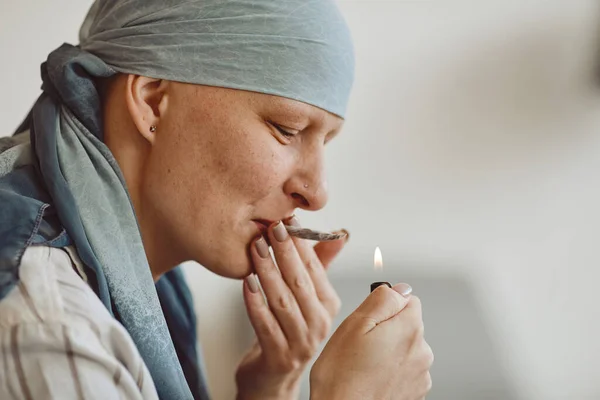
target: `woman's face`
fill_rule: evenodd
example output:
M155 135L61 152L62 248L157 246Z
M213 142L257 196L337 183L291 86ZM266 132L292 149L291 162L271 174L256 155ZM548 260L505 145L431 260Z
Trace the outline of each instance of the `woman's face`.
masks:
M319 210L327 203L327 186L324 170L324 146L341 128L343 120L319 108L285 98L237 90L169 82L154 141L147 153L139 195L145 226L151 225L154 246L175 261L195 260L216 273L227 277L242 278L252 272L248 249L250 244L265 228L264 224L291 216L296 208Z

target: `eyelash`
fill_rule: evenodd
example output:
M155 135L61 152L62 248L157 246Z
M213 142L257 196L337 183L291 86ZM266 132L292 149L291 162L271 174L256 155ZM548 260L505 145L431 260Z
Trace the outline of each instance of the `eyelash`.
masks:
M287 138L291 138L295 136L296 134L287 131L277 124L270 122L273 127L281 134Z

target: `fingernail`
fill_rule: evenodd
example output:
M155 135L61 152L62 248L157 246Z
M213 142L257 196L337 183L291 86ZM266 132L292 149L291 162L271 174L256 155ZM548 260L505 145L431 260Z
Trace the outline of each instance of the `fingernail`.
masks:
M246 282L251 293L258 293L259 289L258 283L254 274L252 274L247 277L246 278Z
M268 246L264 238L261 236L257 241L256 239L255 245L257 252L261 258L266 259L269 255L269 253Z
M298 219L294 214L288 221L288 225L295 227L299 227L301 226Z
M408 297L412 292L412 287L408 284L404 283L395 284L392 288L403 296Z
M350 237L350 233L346 229L342 229L337 232L338 233L343 233L347 236L344 237L345 242L348 242Z
M279 242L283 242L288 236L287 229L286 231L285 227L281 221L279 221L275 227L273 229L273 233L275 237L275 239Z

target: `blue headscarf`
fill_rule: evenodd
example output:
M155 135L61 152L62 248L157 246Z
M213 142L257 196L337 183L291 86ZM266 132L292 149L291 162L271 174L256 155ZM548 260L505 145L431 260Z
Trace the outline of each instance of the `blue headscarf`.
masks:
M212 0L192 1L170 0L101 0L94 3L80 31L80 45L82 49L96 55L116 71L183 82L247 90L287 97L314 105L339 116L344 116L353 79L354 59L350 36L346 24L333 0Z
M63 45L49 55L47 62L42 65L43 92L22 127L30 129L32 146L39 162L39 171L62 225L75 245L82 260L93 275L97 294L109 310L114 313L129 332L147 365L162 399L188 399L192 397L175 351L156 291L143 247L137 222L121 171L110 151L103 143L101 103L96 86L96 78L106 78L120 72L190 83L241 89L287 97L313 105L343 117L353 78L353 54L350 37L344 21L332 0L96 0L80 29L80 46ZM205 387L198 396L207 397ZM176 278L172 287L180 285Z

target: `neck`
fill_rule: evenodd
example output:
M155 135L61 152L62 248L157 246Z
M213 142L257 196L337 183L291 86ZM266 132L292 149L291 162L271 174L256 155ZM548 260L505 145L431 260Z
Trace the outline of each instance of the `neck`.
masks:
M178 253L168 238L167 230L160 226L155 211L151 207L147 207L143 199L143 190L145 177L144 173L146 162L149 152L149 145L133 132L136 132L133 123L115 118L114 119L109 105L105 111L105 118L104 141L112 153L120 168L135 212L145 252L153 278L156 282L165 273L183 261L175 257Z
M160 224L160 218L157 218L156 210L146 203L143 196L145 160L136 149L142 144L128 142L126 134L105 132L105 142L115 158L122 172L137 220L144 248L153 278L156 282L164 274L183 261L177 258L178 252L169 237L168 230Z

